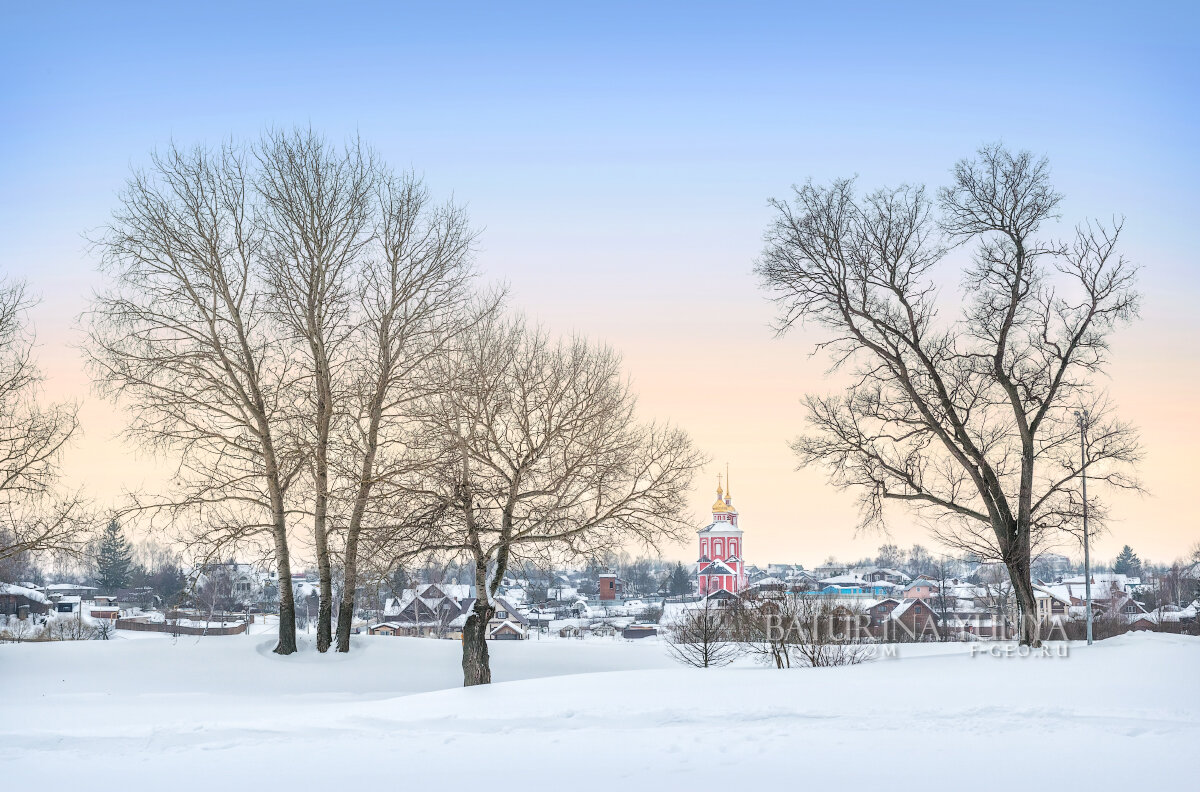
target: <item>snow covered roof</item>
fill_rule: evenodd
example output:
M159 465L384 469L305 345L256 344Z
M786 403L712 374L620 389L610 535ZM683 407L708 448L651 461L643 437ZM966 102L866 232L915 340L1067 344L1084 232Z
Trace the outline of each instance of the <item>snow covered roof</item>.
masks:
M1037 593L1041 593L1053 599L1063 603L1069 606L1071 603L1071 597L1068 589L1061 586L1048 586L1034 585L1035 597Z
M898 619L905 613L912 608L924 604L928 609L928 604L920 600L903 600L896 608L891 611L889 617L894 620ZM928 613L936 618L937 614L930 608Z
M722 561L718 560L712 562L702 569L700 573L701 576L720 575L736 575L737 573Z
M1126 588L1126 587L1140 584L1140 579L1127 577L1125 574L1093 572L1091 578L1093 587L1099 585L1106 588L1113 587ZM1082 574L1068 578L1064 578L1061 582L1065 584L1077 585L1081 586L1085 584L1086 580Z
M498 597L492 603L496 610L505 612L504 620L509 620L519 624L528 624L529 620L505 599ZM457 616L448 622L448 626L456 628L463 628L474 607L475 599L471 598L460 603L462 610Z
M40 592L19 585L0 582L0 594L5 594L25 597L32 601L38 602L42 604L49 604L49 600Z
M740 535L744 532L731 523L723 522L714 522L708 525L703 528L699 529L698 533L727 533Z
M494 635L502 630L507 629L519 633L523 633L523 630L519 623L506 619L500 624L489 630L489 635Z
M852 574L844 574L822 579L817 582L825 585L861 585L864 581L859 576Z

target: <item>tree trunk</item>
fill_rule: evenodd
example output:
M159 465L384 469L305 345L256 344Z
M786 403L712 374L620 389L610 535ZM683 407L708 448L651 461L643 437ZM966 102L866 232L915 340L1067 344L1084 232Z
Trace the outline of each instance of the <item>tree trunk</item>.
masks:
M356 496L347 531L344 561L344 589L339 611L337 631L337 651L345 653L350 650L350 633L357 583L357 557L362 525L375 471L375 461L378 448L379 427L381 420L381 405L385 392L383 380L378 386L371 410L371 416Z
M350 643L351 623L353 618L357 580L357 557L358 531L353 531L348 535L344 562L344 586L338 613L337 628L336 634L337 642L336 650L343 653L350 652Z
M332 398L328 384L329 370L321 347L314 347L314 355L318 362L316 374L318 385L316 441L314 465L315 493L314 516L314 535L319 577L320 593L317 632L317 649L324 654L332 643L332 572L328 546L328 498L329 484L328 455L330 428L332 417Z
M322 514L321 526L315 530L316 540L316 551L318 563L320 594L319 600L317 634L317 648L319 652L326 652L332 643L332 573L328 547L328 538L325 529L324 515Z
M1019 644L1034 647L1040 647L1040 633L1037 617L1036 603L1031 578L1031 563L1027 546L1024 553L1017 551L1005 560L1014 592L1014 596L1018 609L1018 618L1017 633Z
M286 538L286 529L282 524L282 519L278 519L274 532L275 536L276 557L279 568L278 580L280 601L279 608L279 628L278 643L273 651L278 654L287 655L297 652L296 635L295 610L290 569L290 560Z
M487 644L487 633L488 625L495 612L495 608L479 598L466 622L463 632L463 645L462 664L464 675L464 686L490 684L491 680L490 662Z

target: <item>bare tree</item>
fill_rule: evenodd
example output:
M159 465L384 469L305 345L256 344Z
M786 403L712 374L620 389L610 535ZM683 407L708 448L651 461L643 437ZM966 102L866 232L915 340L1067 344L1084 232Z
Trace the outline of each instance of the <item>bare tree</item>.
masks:
M861 663L869 654L869 648L863 643L869 637L867 626L869 619L856 607L842 603L837 598L814 594L781 593L777 596L745 596L730 612L734 617L735 633L744 651L766 663L773 663L776 668L841 666Z
M329 548L330 444L341 395L334 391L344 378L346 343L353 332L351 295L360 259L371 239L372 198L379 173L371 154L357 140L340 153L312 130L268 133L255 151L258 166L254 183L264 203L262 256L272 309L291 342L295 343L308 371L304 380L307 406L294 422L295 436L311 474L313 533L320 589L316 641L318 651L325 652L332 643L332 567Z
M491 677L486 638L498 588L511 562L555 548L564 556L591 556L636 541L652 546L663 537L679 537L687 528L686 495L696 469L703 461L686 434L675 428L637 421L634 398L621 373L619 357L612 351L577 338L556 343L518 320L493 316L464 332L453 354L441 358L443 387L425 402L414 447L427 462L411 486L413 498L430 504L438 518L436 529L425 544L427 550L462 554L472 561L477 598L464 630L463 663L465 685L487 684Z
M78 554L86 544L87 518L80 495L64 492L59 488L62 453L78 429L77 406L67 403L44 405L39 403L42 376L33 357L34 338L28 323L28 310L32 303L22 282L0 281L0 561L43 552Z
M132 174L108 228L96 242L108 282L89 311L86 355L100 391L130 409L129 435L153 451L173 453L179 459L171 493L160 498L136 498L130 508L187 528L191 541L210 559L221 548L269 537L279 574L280 618L277 653L288 654L297 650L288 538L288 493L301 468L281 444L293 398L294 368L267 307L262 259L263 233L257 222L245 151L230 144L217 150L172 148L153 156L151 170Z
M116 620L108 618L101 618L95 620L92 626L93 635L96 640L109 640L115 635L116 629Z
M796 618L799 598L783 592L771 592L757 593L749 592L742 596L733 612L733 627L736 637L746 653L761 662L772 664L778 669L790 668L792 664L794 643L792 634L783 629L783 625L793 623Z
M668 650L678 661L696 668L719 667L733 662L744 649L735 626L735 620L729 612L711 597L705 597L693 607L687 607L673 624L665 631Z
M1121 226L1080 225L1070 243L1039 242L1035 234L1056 213L1061 197L1050 187L1047 161L991 145L955 167L953 184L938 194L939 216L923 187L903 187L857 196L851 179L797 188L793 200L771 202L777 212L756 270L782 309L778 329L782 334L803 320L816 323L833 333L819 348L831 351L834 367L851 366L856 381L842 396L806 398L812 432L792 444L801 465L825 465L835 485L860 490L864 525L882 524L886 501L906 503L935 520L937 536L949 546L1006 563L1020 610L1020 642L1039 643L1030 568L1032 549L1045 532L1074 526L1080 509L1074 481L1085 468L1091 478L1121 487L1137 486L1127 469L1140 456L1135 431L1113 417L1093 378L1104 369L1111 331L1136 314L1135 268L1116 252ZM973 261L963 272L966 305L957 321L941 322L933 270L951 245L979 241ZM1091 447L1080 461L1073 410L1089 409Z
M346 400L348 415L342 465L350 504L345 535L343 592L338 615L337 649L348 652L355 594L358 584L358 556L364 525L393 523L391 508L375 509L374 503L394 504L395 480L407 471L412 461L404 446L411 404L430 389L427 371L434 356L445 355L461 332L493 311L501 296L497 294L468 311L469 285L474 276L472 260L475 235L463 210L450 203L434 207L426 186L413 174L387 175L377 182L378 210L374 254L364 262L360 281L361 317L351 342L351 371ZM386 535L391 542L398 540L394 531Z
M792 644L792 655L799 665L809 667L828 667L859 664L870 655L870 647L864 644L869 620L856 605L844 604L835 597L810 594L795 596L795 604L790 613L791 621L780 623L784 641Z
M46 632L51 640L66 641L92 640L96 637L95 628L83 619L81 612L75 612L74 614L62 616L49 620Z

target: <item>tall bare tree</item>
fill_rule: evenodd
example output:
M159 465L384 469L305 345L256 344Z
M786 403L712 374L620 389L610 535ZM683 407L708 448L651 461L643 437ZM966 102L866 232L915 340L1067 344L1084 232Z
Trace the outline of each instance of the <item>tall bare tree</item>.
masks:
M87 520L80 495L60 491L60 467L63 451L78 430L77 406L69 403L42 405L39 401L42 376L33 357L34 340L28 321L28 310L32 303L22 282L0 281L0 561L42 552L77 554L84 546Z
M358 578L359 549L364 527L395 522L392 508L400 481L413 463L405 445L413 402L429 392L431 383L428 371L435 356L448 354L459 334L494 311L499 294L469 308L473 247L476 235L462 209L451 204L433 206L427 187L414 174L388 175L377 183L378 210L373 254L365 260L358 285L361 314L353 339L346 405L348 416L342 463L349 501L344 543L344 586L338 614L337 651L348 652ZM393 530L386 535L394 542L398 537Z
M637 540L651 545L664 537L678 537L687 527L684 502L695 471L703 460L683 431L667 426L637 422L634 399L615 353L577 338L557 343L519 321L494 316L465 332L453 355L444 356L443 387L426 401L413 448L429 462L412 484L413 498L432 504L441 518L425 549L465 555L473 564L477 599L464 629L463 664L465 685L488 684L492 678L486 640L498 588L511 562L554 548L567 555L593 555Z
M330 443L342 394L334 391L345 379L346 345L353 331L351 294L361 259L372 238L373 198L379 171L370 152L356 140L341 152L311 130L269 132L255 151L257 162L255 184L263 203L262 222L265 234L262 255L272 310L306 364L307 406L294 422L295 437L311 470L313 534L320 589L317 623L317 650L324 653L332 643L332 564L329 551Z
M906 186L857 196L851 179L798 187L791 201L772 201L776 214L756 270L782 310L777 329L783 334L804 320L828 329L832 336L818 347L831 352L834 365L852 368L855 382L842 396L807 396L811 432L792 445L802 465L827 466L834 484L861 492L864 524L881 524L887 500L909 504L933 519L940 539L954 547L1005 562L1020 609L1020 641L1039 643L1030 569L1032 548L1043 533L1074 526L1080 507L1075 480L1085 468L1090 478L1121 487L1137 486L1127 469L1140 456L1135 432L1114 418L1094 377L1104 370L1111 331L1136 314L1135 268L1116 251L1121 225L1083 224L1068 243L1040 241L1038 231L1056 215L1062 197L1051 188L1046 160L989 145L955 166L952 185L938 192L938 212L923 187ZM952 245L978 242L973 259L963 272L964 304L957 320L943 321L933 271ZM1080 461L1074 410L1090 410L1089 447Z
M210 550L269 537L279 575L280 617L277 653L288 654L297 650L288 535L288 493L301 467L280 445L291 406L295 368L268 309L262 259L263 233L257 222L246 151L229 144L217 150L171 148L153 156L150 170L135 172L125 187L110 225L96 242L107 281L88 314L88 338L84 349L100 391L126 405L130 414L129 435L153 451L174 453L179 459L170 494L136 501L131 508L188 527L194 541Z

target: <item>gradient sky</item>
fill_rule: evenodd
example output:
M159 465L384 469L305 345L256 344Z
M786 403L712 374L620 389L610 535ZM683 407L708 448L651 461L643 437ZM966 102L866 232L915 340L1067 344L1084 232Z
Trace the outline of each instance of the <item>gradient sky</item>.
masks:
M1200 62L1195 3L1086 3L1047 12L1040 3L944 4L844 3L835 11L795 3L555 4L57 3L5 4L0 11L0 271L27 280L43 300L35 314L49 396L84 399L85 435L71 452L69 474L101 503L154 479L154 467L114 439L121 417L90 395L74 348L76 318L99 279L82 234L104 223L125 177L155 146L251 138L270 125L309 124L336 139L358 132L393 165L420 170L436 193L464 201L483 232L480 263L488 277L509 283L516 304L554 330L604 339L623 351L645 414L679 422L714 460L694 494L698 516L712 502L716 471L729 461L750 563L871 555L883 536L855 536L854 496L829 489L818 471L796 472L785 441L803 428L800 394L831 389L823 360L808 358L816 333L775 339L768 327L773 314L750 273L769 214L765 201L804 179L858 174L865 187L906 181L943 184L954 161L991 140L1049 155L1066 220L1126 215L1125 253L1142 266L1143 319L1116 339L1110 389L1123 414L1143 427L1145 497L1117 497L1111 534L1098 542L1098 557L1110 559L1124 542L1151 559L1174 559L1200 538L1195 498L1195 448L1200 445L1197 220ZM903 545L927 538L899 514L891 538ZM691 544L670 554L691 560Z

